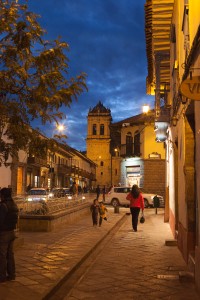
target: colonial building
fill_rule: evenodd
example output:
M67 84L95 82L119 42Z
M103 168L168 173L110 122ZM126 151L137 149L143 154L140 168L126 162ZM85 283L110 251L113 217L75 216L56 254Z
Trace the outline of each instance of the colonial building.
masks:
M140 114L123 120L117 123L112 124L112 131L116 130L120 131L120 143L117 148L120 154L120 184L131 186L135 184L142 188L150 193L155 193L165 196L165 148L163 142L156 142L155 137L154 116L151 110L148 114Z
M112 119L110 109L105 108L100 101L94 108L89 110L88 117L87 153L87 156L98 165L96 173L97 183L101 186L105 185L107 188L113 185L125 185L132 186L133 184L137 184L145 189L150 193L157 193L165 196L165 150L163 142L157 143L155 139L154 116L151 111L147 114L142 114L128 118L116 123L111 123Z
M200 0L167 0L163 1L153 0L147 0L145 7L145 20L146 42L148 65L147 90L147 94L155 94L155 117L158 124L164 120L160 112L160 106L164 105L169 112L169 116L165 130L166 158L166 209L165 216L169 223L180 250L186 262L194 274L196 285L200 292L200 181L200 141L199 137L200 127L200 51Z
M91 189L96 181L96 164L82 153L71 147L65 144L60 143L56 143L56 147L53 151L47 148L47 153L45 158L36 157L20 150L18 154L18 159L14 158L10 158L8 162L10 166L1 165L0 170L2 175L0 178L0 187L11 187L14 195L24 195L29 187L44 187L50 189L54 187L70 187L74 181L83 189L84 188ZM44 140L48 138L43 136Z

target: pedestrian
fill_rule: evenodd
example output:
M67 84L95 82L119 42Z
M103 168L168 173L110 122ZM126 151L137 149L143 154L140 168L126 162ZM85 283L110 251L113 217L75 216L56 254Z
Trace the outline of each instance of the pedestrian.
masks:
M106 189L104 184L102 191L103 202L105 202L105 199Z
M100 194L100 188L98 184L96 190L96 195L98 201Z
M7 280L15 280L16 275L15 270L15 261L14 257L13 246L15 238L15 231L18 219L18 212L19 214L18 208L16 204L12 198L12 190L9 188L2 188L0 192L0 196L1 200L0 205L0 281L1 283Z
M74 181L72 185L72 192L74 197L77 198L78 192L78 188L76 182Z
M106 215L107 209L103 203L102 201L100 202L99 203L99 213L100 217L99 218L99 227L101 227L102 223L102 221L103 219L107 221L107 217Z
M132 217L132 225L133 229L135 232L137 231L138 219L140 211L141 208L142 210L142 214L144 210L144 200L141 192L140 191L139 187L137 185L133 185L132 188L131 192L127 195L126 199L130 201L130 210Z
M99 204L97 199L94 199L93 203L90 208L90 210L92 214L92 218L93 226L97 226L98 222L99 208Z

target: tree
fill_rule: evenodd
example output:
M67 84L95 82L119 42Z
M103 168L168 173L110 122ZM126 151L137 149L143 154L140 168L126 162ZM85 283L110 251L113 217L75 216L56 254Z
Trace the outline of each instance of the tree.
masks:
M0 106L0 165L8 160L9 155L13 156L17 156L19 149L27 150L34 142L35 136L34 131L30 129L31 120L40 119L43 124L54 121L58 123L58 120L64 118L60 108L64 106L70 107L73 100L77 100L79 95L85 90L87 90L86 81L86 74L82 73L73 78L69 78L69 61L65 53L69 48L68 44L59 38L54 41L46 41L43 39L45 32L40 26L37 20L38 16L33 13L28 11L28 5L18 4L18 0L0 0ZM41 146L44 147L44 141L41 139ZM39 145L39 134L38 139L37 145Z

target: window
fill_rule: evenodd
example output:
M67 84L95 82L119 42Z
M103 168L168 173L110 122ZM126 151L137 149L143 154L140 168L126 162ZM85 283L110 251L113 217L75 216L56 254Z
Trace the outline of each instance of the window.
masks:
M100 166L103 166L104 164L104 162L102 160L100 163Z
M103 172L101 172L102 177L103 176Z
M127 187L119 187L121 188L117 187L119 188L114 188L114 192L119 193L127 193L131 191L131 188Z
M104 135L104 124L101 124L100 127L100 135Z
M136 156L140 156L140 132L138 131L136 131L134 137L134 155Z
M133 138L131 132L128 132L126 136L126 156L132 156L133 152L132 149L133 151Z
M93 135L95 135L97 134L97 129L96 124L93 124L93 131L92 129Z
M39 185L39 176L34 176L34 187L38 187Z

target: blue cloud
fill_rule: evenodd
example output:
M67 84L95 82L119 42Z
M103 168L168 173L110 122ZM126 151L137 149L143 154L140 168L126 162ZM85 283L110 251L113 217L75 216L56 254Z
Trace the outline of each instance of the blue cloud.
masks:
M68 137L67 143L78 150L84 150L86 147L85 139L87 134L87 115L90 107L94 107L100 99L106 107L110 108L114 122L121 120L139 113L141 113L141 107L145 102L153 106L153 97L146 95L146 77L147 73L145 35L144 28L144 8L145 0L136 1L132 0L75 0L71 1L61 0L29 0L29 9L42 16L39 21L43 28L47 30L47 39L54 39L59 36L70 45L70 50L67 54L70 60L70 76L83 72L87 73L87 84L89 90L80 96L77 102L72 103L71 108L62 108L66 115L66 133ZM49 130L40 126L43 132L50 134L51 126Z

